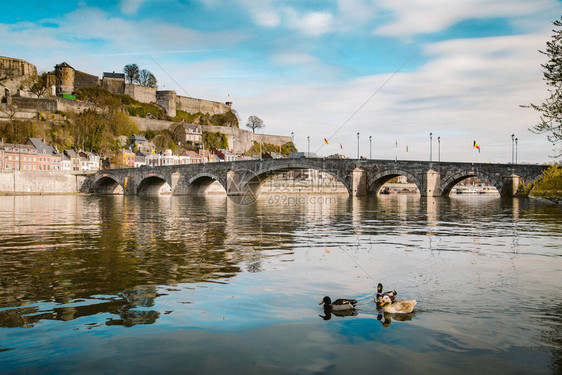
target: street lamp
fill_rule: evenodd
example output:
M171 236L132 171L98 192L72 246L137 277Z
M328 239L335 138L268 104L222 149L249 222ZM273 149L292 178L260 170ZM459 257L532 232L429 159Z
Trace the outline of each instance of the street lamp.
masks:
M514 162L514 137L515 137L513 133L511 136L512 144L512 148L511 163L513 166Z
M518 139L516 136L515 141L515 163L517 166L518 162Z
M370 145L369 152L369 159L372 159L372 136L369 136L369 141Z
M440 164L440 135L438 138L438 161Z
M430 137L430 163L432 160L432 137L433 135L431 131L429 135Z
M307 157L310 157L310 136L307 136L308 148Z
M360 158L359 145L360 134L361 133L357 132L357 159L359 159Z

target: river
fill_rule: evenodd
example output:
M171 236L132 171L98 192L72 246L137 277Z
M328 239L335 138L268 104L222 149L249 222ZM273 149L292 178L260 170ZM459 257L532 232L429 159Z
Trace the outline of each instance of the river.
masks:
M401 195L356 199L338 195L268 195L242 206L223 196L193 197L162 196L148 197L71 195L67 196L0 196L0 374L56 373L61 374L187 374L371 374L375 373L444 374L562 374L562 208L536 200L479 196L435 198ZM397 289L399 299L417 299L416 311L406 316L382 314L372 301L378 281L387 289ZM349 316L327 315L318 303L326 296L357 298L357 310Z

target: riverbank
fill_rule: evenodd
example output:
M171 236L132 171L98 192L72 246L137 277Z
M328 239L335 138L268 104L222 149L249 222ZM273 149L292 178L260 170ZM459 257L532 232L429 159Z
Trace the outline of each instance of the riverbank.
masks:
M48 195L71 194L80 193L80 189L88 176L85 172L38 171L0 170L0 195Z

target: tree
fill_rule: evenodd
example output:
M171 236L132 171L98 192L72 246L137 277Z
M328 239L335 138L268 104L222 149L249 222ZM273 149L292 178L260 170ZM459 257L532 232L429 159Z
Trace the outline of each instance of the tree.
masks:
M549 97L540 105L532 104L523 107L530 107L540 113L540 119L539 123L529 130L538 134L547 134L548 141L552 143L555 153L554 157L562 156L562 29L562 17L552 23L558 28L553 30L552 39L546 43L547 45L546 51L538 51L549 58L548 62L542 65L544 79L548 87Z
M138 83L141 85L147 87L156 88L157 86L157 80L153 74L149 71L145 69L143 69L139 72Z
M557 165L551 165L547 170L543 171L543 176L539 180L535 182L530 194L532 196L534 196L547 199L557 204L562 201L562 167Z
M127 64L126 66L125 64L123 71L130 85L134 82L137 82L139 78L139 67L135 64Z
M30 91L37 95L38 98L44 94L48 89L48 84L47 73L42 73L41 75L37 76L32 85Z
M250 116L247 121L246 126L251 129L253 133L255 133L255 129L258 129L266 127L263 121L263 120L256 116Z

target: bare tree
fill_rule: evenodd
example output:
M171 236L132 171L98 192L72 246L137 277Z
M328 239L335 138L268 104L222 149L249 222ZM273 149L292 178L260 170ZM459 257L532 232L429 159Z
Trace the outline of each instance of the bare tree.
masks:
M257 116L250 116L246 124L246 127L250 128L254 134L256 129L264 128L266 126L265 125L262 119L261 119Z
M34 93L38 98L42 96L48 89L48 84L47 73L42 73L41 75L37 76L32 85L30 91Z
M138 82L139 76L139 68L137 64L128 64L124 67L123 71L130 85L134 82Z
M145 69L143 69L139 72L139 76L138 80L139 84L143 86L148 87L156 88L157 86L157 80L153 74L149 71Z

